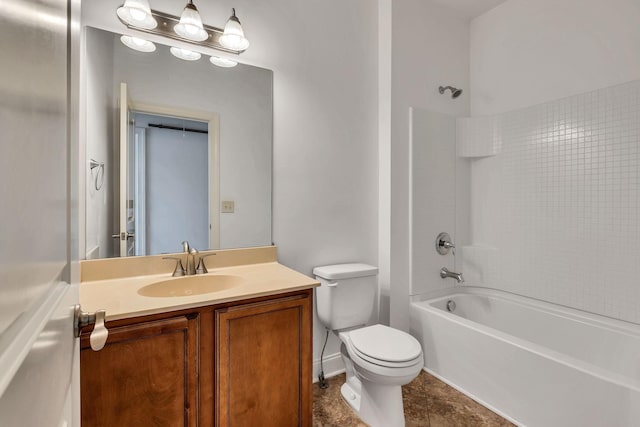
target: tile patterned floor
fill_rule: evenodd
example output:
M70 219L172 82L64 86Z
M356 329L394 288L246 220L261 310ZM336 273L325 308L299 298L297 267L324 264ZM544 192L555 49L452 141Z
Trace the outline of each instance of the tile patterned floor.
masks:
M406 427L493 427L514 426L511 423L434 377L423 371L414 381L403 387L403 400L405 413ZM360 421L340 395L340 386L346 381L343 374L328 380L330 388L322 390L316 382L313 387L314 400L313 405L314 427L368 427L364 422Z

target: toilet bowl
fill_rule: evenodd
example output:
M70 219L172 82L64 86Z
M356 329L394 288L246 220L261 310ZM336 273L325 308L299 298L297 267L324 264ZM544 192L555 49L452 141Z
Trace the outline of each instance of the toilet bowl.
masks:
M326 328L337 333L341 341L341 353L346 372L346 381L341 388L342 396L363 421L373 427L404 427L405 423L401 386L410 382L418 375L424 363L421 345L416 339L407 333L390 327L378 324L365 326L374 314L377 288L377 268L366 264L357 263L324 266L314 268L313 273L322 285L316 291L318 318Z
M341 351L346 370L346 381L341 388L341 393L344 399L360 417L364 421L372 427L404 427L405 423L403 407L401 386L411 382L419 373L423 366L423 355L419 342L409 334L380 324L338 333L342 342Z

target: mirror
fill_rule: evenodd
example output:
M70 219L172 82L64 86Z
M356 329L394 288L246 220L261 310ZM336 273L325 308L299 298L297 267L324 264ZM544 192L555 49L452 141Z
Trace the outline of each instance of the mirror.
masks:
M156 44L156 51L149 53L134 51L120 42L120 35L86 26L85 43L81 65L82 78L81 111L86 137L86 259L133 255L147 255L182 251L181 241L187 240L199 250L271 245L271 214L273 83L272 71L242 64L229 68L218 67L210 63L206 54L199 61L185 61L172 56L168 46Z

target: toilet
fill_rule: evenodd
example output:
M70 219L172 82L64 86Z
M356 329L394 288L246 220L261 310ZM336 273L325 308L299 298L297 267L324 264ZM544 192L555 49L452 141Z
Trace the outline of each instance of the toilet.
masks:
M319 320L327 328L337 333L342 342L341 351L346 370L346 381L341 387L341 394L361 419L372 427L405 427L401 386L410 382L420 373L424 363L421 345L416 339L407 333L381 324L367 325L374 311L377 289L377 267L356 263L323 266L314 268L313 274L322 285L316 289L316 303Z

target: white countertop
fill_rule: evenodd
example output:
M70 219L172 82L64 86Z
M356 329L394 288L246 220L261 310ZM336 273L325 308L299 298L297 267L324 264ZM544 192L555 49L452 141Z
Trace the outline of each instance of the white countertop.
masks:
M173 297L152 297L139 295L138 290L145 286L172 278L170 273L128 277L104 280L85 281L80 284L80 302L84 311L93 312L100 309L105 309L107 321L204 306L312 288L320 285L316 280L288 268L276 262L269 262L212 269L204 276L223 275L239 276L242 280L240 284L232 288L204 294Z

